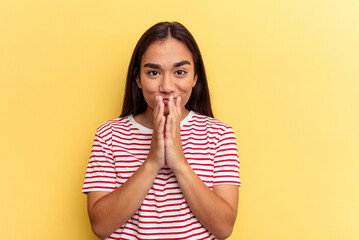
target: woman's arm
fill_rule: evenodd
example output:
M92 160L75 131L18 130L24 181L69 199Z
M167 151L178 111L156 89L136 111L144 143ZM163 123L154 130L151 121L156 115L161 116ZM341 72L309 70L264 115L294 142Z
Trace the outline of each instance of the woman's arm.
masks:
M182 192L191 210L204 227L215 235L219 239L225 239L231 234L237 213L238 195L238 186L234 185L215 185L212 191L208 188L193 170L185 158L182 148L180 133L181 109L180 98L179 96L175 102L170 96L169 109L169 115L167 116L165 132L165 144L166 162L175 174Z
M102 239L104 239L125 223L137 210L140 206L145 198L155 179L159 170L162 168L165 163L164 142L164 130L165 118L163 115L164 106L158 100L155 104L155 109L153 113L153 122L154 128L149 155L146 160L128 180L121 186L112 192L92 192L88 193L88 211L92 228L95 234Z
M88 201L88 212L93 231L99 238L104 239L106 238L122 225L137 211L147 194L153 183L158 171L155 167L153 167L149 161L145 161L142 165L123 185L112 192L89 192L87 197Z
M234 185L215 185L212 191L207 187L188 164L174 171L182 192L193 213L201 223L207 229L219 239L226 239L232 232L237 213L238 195L238 186Z

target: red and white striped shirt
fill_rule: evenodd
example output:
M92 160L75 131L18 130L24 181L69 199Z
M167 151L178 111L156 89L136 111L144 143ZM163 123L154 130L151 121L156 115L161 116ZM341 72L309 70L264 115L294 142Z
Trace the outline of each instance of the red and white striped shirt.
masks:
M152 186L139 209L135 213L127 222L108 237L108 239L217 239L207 229L203 227L191 211L181 191L174 174L171 169L164 167L158 173ZM97 129L82 191L85 193L93 191L113 191L126 182L145 160L149 152L153 131L137 123L131 115L106 122ZM191 111L181 123L181 137L184 154L191 167L204 183L211 189L218 184L225 184L240 185L239 172L239 160L235 136L231 127L222 122L207 116Z

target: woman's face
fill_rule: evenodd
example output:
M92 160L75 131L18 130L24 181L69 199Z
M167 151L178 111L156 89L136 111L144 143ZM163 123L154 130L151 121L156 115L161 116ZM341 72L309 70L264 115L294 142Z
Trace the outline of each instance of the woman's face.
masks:
M156 96L162 96L165 107L165 115L169 114L168 113L167 101L171 95L175 99L180 96L181 100L182 113L187 113L185 106L191 96L192 88L196 85L197 77L194 72L194 64L192 55L184 43L172 38L156 41L150 45L142 56L139 78L136 79L138 85L142 90L147 106L147 111L153 111Z

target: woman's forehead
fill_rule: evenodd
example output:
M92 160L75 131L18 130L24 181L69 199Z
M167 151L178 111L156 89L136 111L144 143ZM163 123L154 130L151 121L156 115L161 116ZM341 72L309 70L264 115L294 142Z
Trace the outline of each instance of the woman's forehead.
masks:
M150 63L153 64L158 64L163 65L168 64L172 65L180 62L187 61L193 66L193 58L192 54L185 44L173 38L168 38L170 39L156 41L149 45L142 57L141 66L142 68L146 64Z

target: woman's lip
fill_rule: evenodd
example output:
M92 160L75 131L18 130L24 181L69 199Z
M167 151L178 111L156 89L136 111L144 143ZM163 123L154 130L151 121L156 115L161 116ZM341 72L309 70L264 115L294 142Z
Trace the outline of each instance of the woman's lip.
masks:
M169 98L164 98L162 99L163 103L167 104L169 102ZM177 100L175 99L177 98L173 98L173 101Z

